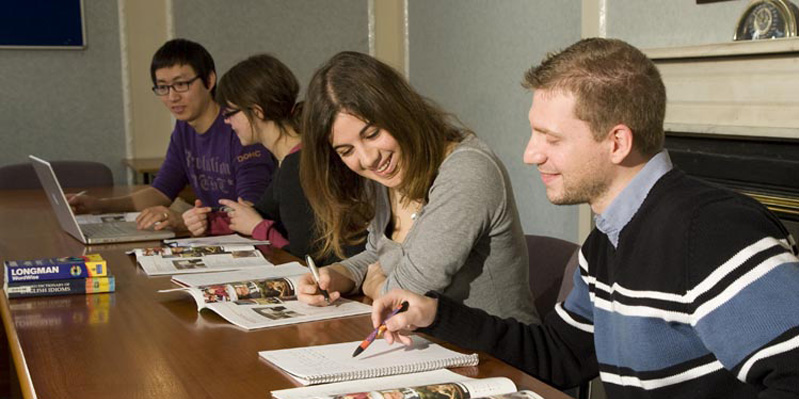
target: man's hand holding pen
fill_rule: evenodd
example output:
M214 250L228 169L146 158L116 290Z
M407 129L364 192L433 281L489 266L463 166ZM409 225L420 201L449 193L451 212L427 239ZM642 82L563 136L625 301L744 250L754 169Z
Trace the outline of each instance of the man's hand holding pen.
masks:
M399 313L407 311L409 304L407 301L403 301L400 305L395 308L391 313L386 316L381 324L375 328L365 340L363 340L355 350L352 357L356 357L361 353L377 338L383 333L386 329L385 323L392 317Z
M395 289L374 300L372 307L371 319L374 328L378 328L385 321L385 331L383 335L386 340L390 344L397 340L406 345L411 345L412 341L407 335L415 329L430 326L435 319L439 300L399 289ZM408 303L407 310L385 319L404 302Z

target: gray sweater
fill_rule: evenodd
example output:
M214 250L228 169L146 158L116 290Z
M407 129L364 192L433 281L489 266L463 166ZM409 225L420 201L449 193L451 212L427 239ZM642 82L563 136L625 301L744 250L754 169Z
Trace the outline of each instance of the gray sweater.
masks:
M474 135L467 135L444 160L429 191L429 202L420 210L403 243L392 241L385 233L391 214L387 188L372 181L376 194L376 215L368 228L368 237L365 251L342 262L352 274L359 288L362 283L369 265L379 260L387 279L382 293L395 288L401 288L422 294L432 290L440 292L456 301L501 317L513 317L524 323L539 322L528 285L528 259L526 245L508 175L503 165L486 144Z

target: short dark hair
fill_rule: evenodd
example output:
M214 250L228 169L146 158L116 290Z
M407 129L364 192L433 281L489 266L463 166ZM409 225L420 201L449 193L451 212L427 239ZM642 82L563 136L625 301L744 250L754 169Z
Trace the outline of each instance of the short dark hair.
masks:
M634 137L634 146L641 154L651 156L663 149L665 135L663 127L666 105L666 90L660 74L654 63L635 47L618 39L589 38L581 40L558 53L550 54L540 64L528 70L521 85L530 89L561 90L575 95L575 116L589 124L595 139L600 140L617 124L625 124L632 130Z
M209 79L212 72L215 73L215 66L213 58L207 50L200 44L189 40L179 38L168 41L157 50L152 59L150 68L151 78L154 86L156 82L155 72L159 69L171 67L177 65L190 65L201 79L206 88L211 84ZM211 95L215 97L216 87L211 88Z

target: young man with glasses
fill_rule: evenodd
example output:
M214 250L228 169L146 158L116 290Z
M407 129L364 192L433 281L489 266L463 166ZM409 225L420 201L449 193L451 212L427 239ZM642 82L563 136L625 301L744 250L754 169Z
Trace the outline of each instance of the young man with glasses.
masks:
M139 228L186 230L181 214L168 208L187 183L191 186L199 202L196 206L217 207L220 199L256 201L268 186L274 167L271 154L260 144L243 147L229 125L225 123L221 108L214 100L217 78L212 57L201 44L183 39L175 39L167 42L154 54L151 65L152 90L174 116L176 122L164 162L151 186L127 196L108 198L98 198L82 195L68 198L77 213L98 212L142 211L137 220ZM211 214L208 219L211 224L225 214Z

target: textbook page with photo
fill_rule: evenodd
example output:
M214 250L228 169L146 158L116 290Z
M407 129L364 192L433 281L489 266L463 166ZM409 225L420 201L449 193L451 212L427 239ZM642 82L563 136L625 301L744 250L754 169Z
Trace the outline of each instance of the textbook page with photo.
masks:
M376 340L361 354L357 357L352 356L355 349L361 341L259 352L259 356L287 373L297 381L304 385L312 385L420 372L455 367L475 366L480 361L477 354L463 354L446 348L415 335L411 346L405 346L400 344L390 345L383 339Z
M252 245L230 244L232 245L184 246L143 248L134 250L137 262L148 275L152 276L191 273L204 273L209 272L271 267L275 266L266 259L260 251Z
M476 379L464 376L445 369L431 371L344 382L303 387L272 391L271 395L273 399L413 399L421 398L464 399L480 398L511 399L544 399L532 391L519 391L512 381L503 377Z
M237 234L228 234L230 235L225 235L198 237L193 237L174 239L166 239L162 241L169 246L191 247L194 246L207 246L230 245L269 245L271 241L265 240L257 240Z
M188 292L197 303L199 312L203 309L210 309L229 322L241 328L249 330L371 313L371 307L359 302L341 298L329 306L321 307L307 305L297 300L295 291L300 277L308 272L307 268L295 262L282 265L237 271L173 276L172 281L183 288L158 291L163 292L179 290Z

